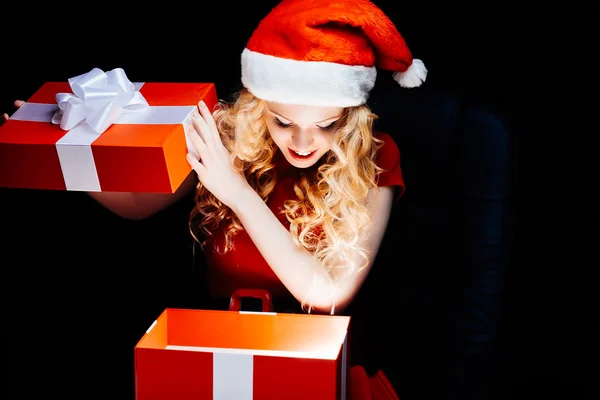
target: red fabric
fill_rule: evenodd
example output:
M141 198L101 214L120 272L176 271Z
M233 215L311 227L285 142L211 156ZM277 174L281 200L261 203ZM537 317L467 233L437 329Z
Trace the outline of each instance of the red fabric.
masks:
M250 50L277 57L301 61L324 61L348 65L357 65L369 67L376 65L381 68L393 71L406 71L413 61L412 55L405 41L394 24L382 11L369 0L322 0L300 1L293 0L282 2L263 19L245 46Z
M350 369L349 378L349 391L350 395L348 400L373 400L369 383L369 378L366 373L366 372L362 366L355 366Z
M374 376L368 376L366 372L362 366L355 366L350 369L349 379L350 377L350 386L349 391L350 393L349 400L399 400L399 397L384 373L380 369Z
M378 186L380 187L395 186L397 199L405 192L405 186L401 169L401 162L400 153L398 147L392 138L386 134L379 134L376 136L384 141L384 145L379 151L376 159L376 163L379 167L385 169L380 174L378 178Z
M371 390L373 400L399 400L399 397L396 392L392 385L383 371L379 370L375 375L369 377L369 386Z
M246 232L240 232L234 239L234 248L226 254L217 253L214 249L214 242L209 239L206 249L206 255L209 273L209 287L213 296L229 298L236 289L246 287L266 289L276 298L292 296L270 268ZM404 183L400 165L400 155L397 145L389 135L381 133L376 136L384 141L384 145L379 151L377 158L377 165L386 170L379 175L378 183L380 187L393 186L397 188L397 197L404 193ZM269 207L275 214L284 226L289 229L289 224L284 215L280 212L286 199L294 198L293 185L302 170L292 167L282 155L276 161L277 184L267 203ZM223 231L214 232L213 237L222 249L223 243Z

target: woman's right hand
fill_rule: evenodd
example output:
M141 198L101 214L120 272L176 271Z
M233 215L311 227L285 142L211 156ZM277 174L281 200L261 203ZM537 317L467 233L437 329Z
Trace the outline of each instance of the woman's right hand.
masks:
M17 100L13 103L16 108L20 108L25 102L26 101L21 100ZM0 121L0 125L9 119L9 115L7 113L3 113L1 123Z

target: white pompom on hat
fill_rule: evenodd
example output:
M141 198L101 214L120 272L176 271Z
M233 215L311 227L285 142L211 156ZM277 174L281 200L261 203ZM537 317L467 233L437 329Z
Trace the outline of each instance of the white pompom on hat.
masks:
M253 33L242 53L242 84L256 96L264 100L288 104L347 107L365 104L374 85L377 74L376 68L392 72L393 79L405 88L418 87L426 80L427 70L422 61L413 57L403 38L392 21L385 15L383 11L368 0L283 0L263 19Z

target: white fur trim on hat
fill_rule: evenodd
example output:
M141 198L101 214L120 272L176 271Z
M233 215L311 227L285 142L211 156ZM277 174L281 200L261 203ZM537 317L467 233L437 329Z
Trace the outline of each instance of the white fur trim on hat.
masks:
M424 64L422 60L418 59L413 59L413 62L405 72L395 72L393 75L394 80L399 83L401 87L408 88L419 87L426 79L428 71Z
M267 101L291 104L323 106L348 107L366 103L370 92L375 83L377 73L375 67L353 66L336 63L311 61L300 61L271 56L252 51L247 48L242 53L241 62L242 84L257 97Z

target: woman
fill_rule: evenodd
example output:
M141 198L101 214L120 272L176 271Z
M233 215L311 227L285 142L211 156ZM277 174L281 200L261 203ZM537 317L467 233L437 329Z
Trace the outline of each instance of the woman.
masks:
M202 245L208 262L209 288L214 299L227 299L236 288L262 288L271 292L276 302L291 298L309 312L340 313L350 304L369 273L386 229L393 202L404 190L398 147L388 135L371 131L375 117L365 104L374 85L377 68L394 72L393 77L402 87L418 87L428 74L422 62L413 58L398 30L381 10L367 0L330 1L326 0L284 0L265 17L253 33L242 54L242 90L231 104L222 103L213 112L201 101L186 132L196 151L186 156L194 172L174 195L122 193L89 193L101 204L122 217L138 219L152 215L194 190L196 204L190 216L190 231Z

